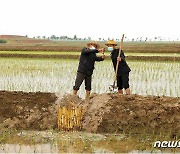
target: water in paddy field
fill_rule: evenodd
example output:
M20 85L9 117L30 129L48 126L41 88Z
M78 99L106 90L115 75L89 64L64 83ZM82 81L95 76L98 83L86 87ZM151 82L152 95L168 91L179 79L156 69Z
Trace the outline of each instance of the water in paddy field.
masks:
M0 63L0 90L20 91L33 92L39 91L44 92L59 92L63 94L66 93L71 93L74 83L76 76L79 60L61 59L36 59L14 58L1 58ZM156 95L163 96L161 95L176 97L180 97L180 62L168 62L134 61L128 61L129 66L131 67L130 80L130 84L131 90L133 94L148 95ZM92 80L92 92L99 93L104 93L109 92L109 85L113 84L114 72L111 60L107 60L102 62L96 62L95 68ZM85 94L84 83L83 83L79 91L79 95L84 98Z
M62 150L57 144L53 145L49 144L42 144L30 145L12 144L3 144L5 145L0 145L0 153L32 153L66 153L64 152L71 153L76 153L76 149L71 148L73 147L69 147L66 149ZM107 150L108 149L102 148L95 148L91 151L94 153L115 153L115 152ZM152 153L152 152L151 150L131 150L133 151L129 151L129 153ZM154 150L153 153L162 153L162 151L160 150ZM82 151L84 150L82 149L81 149ZM63 145L66 146L68 145ZM85 149L84 152L86 151Z
M0 153L85 153L120 153L125 152L134 153L141 152L148 153L152 152L152 151L157 153L162 152L157 148L152 148L150 143L146 145L137 141L134 137L133 139L123 134L99 134L80 132L52 132L52 133L45 131L38 131L40 132L34 131L24 131L20 133L19 132L11 134L12 138L9 144L7 140L7 143L1 143L0 146ZM138 149L139 146L139 150L135 150L133 149ZM22 144L22 140L24 141Z

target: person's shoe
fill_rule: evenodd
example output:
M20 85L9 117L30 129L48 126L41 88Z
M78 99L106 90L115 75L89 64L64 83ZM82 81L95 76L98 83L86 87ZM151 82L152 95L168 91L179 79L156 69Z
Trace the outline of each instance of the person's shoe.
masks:
M130 95L131 93L130 88L128 88L124 91L126 91L126 95Z
M85 100L86 99L90 99L90 94L86 94Z
M73 94L76 95L77 95L77 90L73 90Z

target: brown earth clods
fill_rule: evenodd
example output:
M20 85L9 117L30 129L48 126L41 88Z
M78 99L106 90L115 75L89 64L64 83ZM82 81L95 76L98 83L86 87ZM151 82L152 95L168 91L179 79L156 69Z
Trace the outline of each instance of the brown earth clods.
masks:
M53 117L52 119L52 115L54 115L54 102L55 102L57 98L55 94L47 93L39 93L41 92L34 93L16 92L4 91L0 91L0 123L1 127L9 128L22 129L33 129L31 130L38 129L42 129L55 128L56 124L56 120L55 122Z
M83 106L86 110L86 111L83 117L83 123L82 121L83 130L88 132L103 133L116 133L125 132L140 133L144 132L148 133L157 132L171 133L174 135L180 135L180 98L163 97L153 96L126 95L112 94L93 94L89 100L83 100L77 96L67 94L63 96L53 93L40 93L42 92L33 93L2 91L0 91L0 129L6 128L19 129L30 130L34 130L57 129L57 110L59 105L63 106L67 106L73 103L77 106Z
M175 135L180 134L180 98L163 97L153 96L146 96L148 97L137 95L132 95L106 94L100 94L102 95L97 95L91 99L85 104L89 104L88 105L86 114L84 115L83 126L84 129L89 132L103 132L107 133L120 132L125 131L123 132L141 133L145 132L146 133L151 132L149 133L156 132L162 132L166 133L167 132L175 134Z

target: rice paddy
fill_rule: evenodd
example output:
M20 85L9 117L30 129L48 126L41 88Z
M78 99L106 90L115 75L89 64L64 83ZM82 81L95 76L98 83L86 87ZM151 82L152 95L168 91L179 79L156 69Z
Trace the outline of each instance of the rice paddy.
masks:
M39 59L17 58L0 58L0 90L19 91L34 92L38 91L45 92L58 92L63 94L66 93L71 93L75 81L78 64L78 59ZM165 62L127 61L131 69L130 78L130 84L131 90L133 94L148 95L152 95L163 96L161 95L176 97L180 97L180 62ZM114 71L110 60L106 60L103 62L96 63L92 81L92 93L103 93L110 92L108 88L113 82ZM79 93L80 97L84 97L85 93L84 88L84 82L80 89Z
M117 134L96 134L81 132L74 132L70 133L49 131L45 132L27 131L16 131L13 133L9 131L0 133L0 153L10 153L14 152L21 153L40 153L77 152L91 152L95 153L114 152L130 152L134 153L143 152L161 152L166 149L156 149L152 147L153 143L158 140L163 139L170 140L170 135L164 136L153 134L150 136L143 133L137 136L121 134L115 135ZM76 59L60 59L16 58L0 58L0 90L16 91L35 92L39 91L44 92L57 92L62 94L71 93L75 80L79 61ZM133 94L150 95L180 97L180 62L150 61L127 61L132 71L130 73L130 86ZM113 82L114 72L111 60L104 60L106 61L96 63L92 82L92 93L104 93L109 92L109 87ZM84 82L78 93L80 97L85 98ZM172 149L176 151L177 149Z

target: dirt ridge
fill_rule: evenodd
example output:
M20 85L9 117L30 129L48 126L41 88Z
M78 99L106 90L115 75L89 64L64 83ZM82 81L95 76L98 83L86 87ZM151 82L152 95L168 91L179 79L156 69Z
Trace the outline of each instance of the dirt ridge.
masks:
M25 58L48 58L65 59L77 59L81 56L77 55L55 55L39 54L12 54L0 53L0 57L8 57ZM126 56L126 60L137 60L154 61L180 61L180 57L176 57L160 56ZM110 59L110 56L105 57L108 59Z
M88 99L84 100L74 95L69 94L63 95L58 94L54 93L32 92L12 91L0 91L0 129L13 129L34 130L38 130L57 129L57 110L60 105L68 105L68 103L73 103L77 106L83 106L86 111L83 117L83 131L89 132L100 133L118 133L127 132L138 133L142 133L142 131L147 131L147 133L157 132L171 133L174 135L180 135L180 98L151 96L129 95L123 95L106 93L102 94L94 94Z

